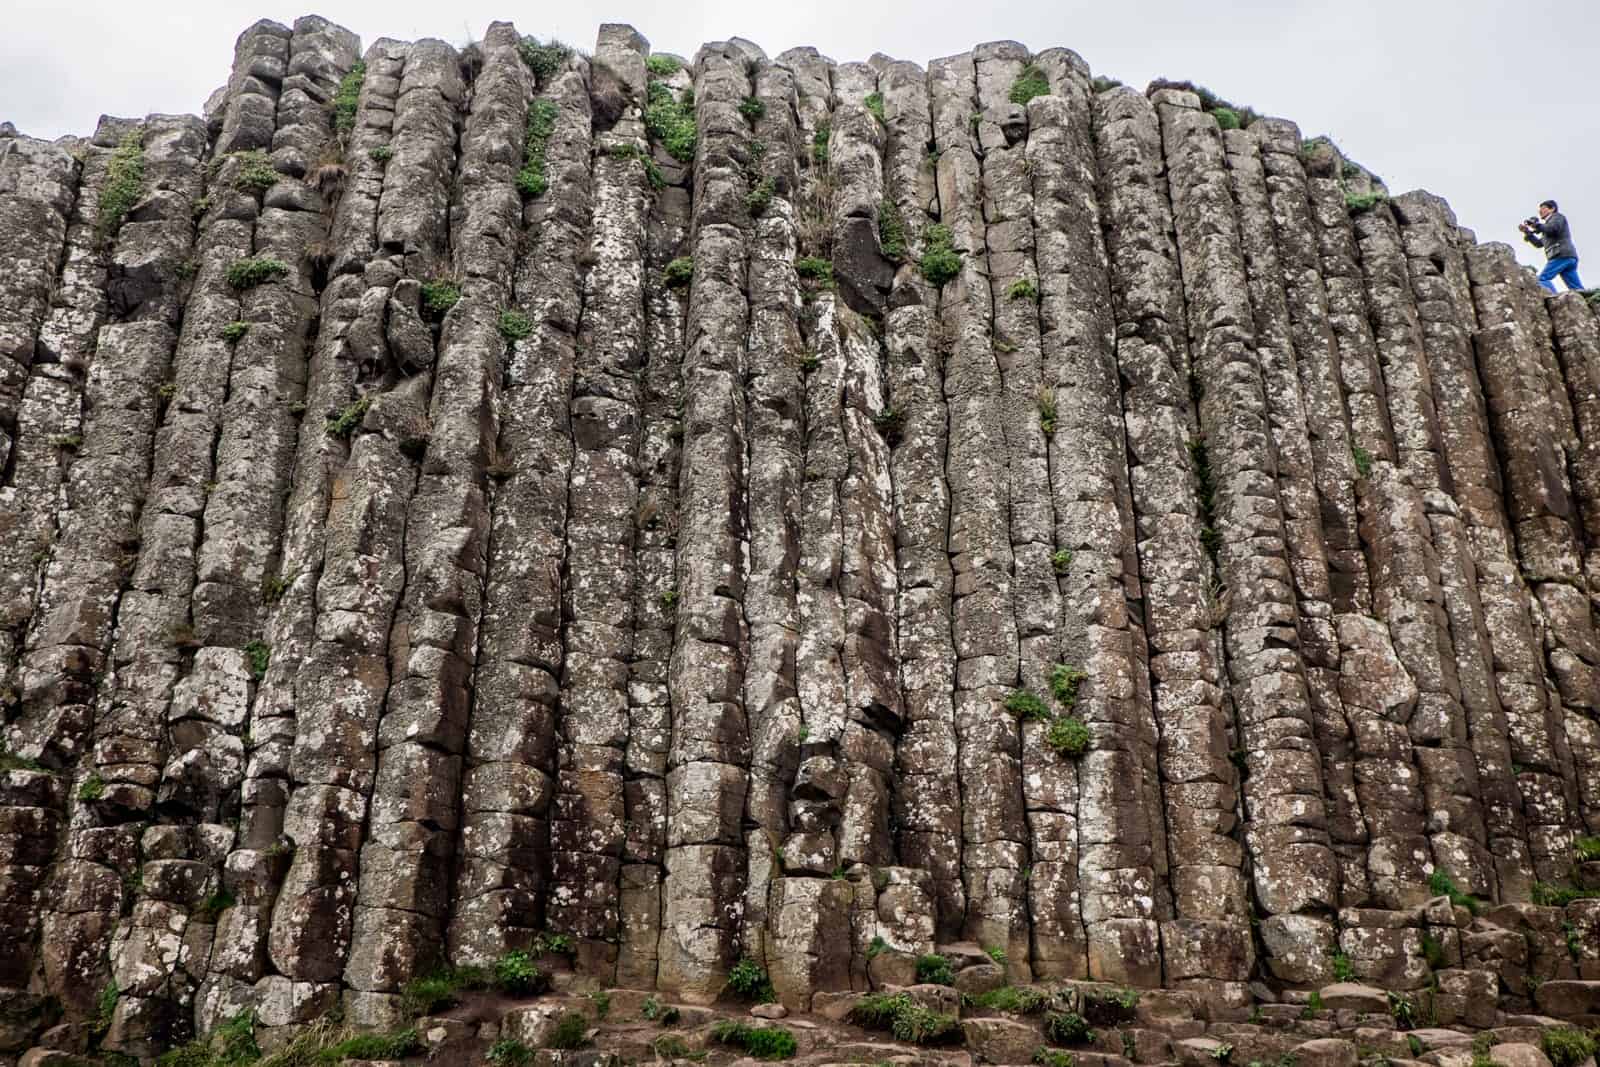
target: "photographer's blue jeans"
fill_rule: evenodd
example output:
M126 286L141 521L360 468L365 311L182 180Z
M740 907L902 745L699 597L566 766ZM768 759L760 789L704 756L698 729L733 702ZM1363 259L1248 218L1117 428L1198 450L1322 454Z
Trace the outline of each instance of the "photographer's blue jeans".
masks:
M1537 278L1543 287L1552 292L1557 291L1552 280L1559 277L1571 292L1584 289L1577 272L1578 259L1573 257L1566 257L1549 261Z

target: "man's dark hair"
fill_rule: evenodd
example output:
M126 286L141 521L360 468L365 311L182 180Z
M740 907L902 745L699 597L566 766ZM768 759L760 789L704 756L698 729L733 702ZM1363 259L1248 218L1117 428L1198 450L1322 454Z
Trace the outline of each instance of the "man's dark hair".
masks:
M1540 206L1548 208L1553 211L1557 211L1559 210L1557 202L1554 200L1546 200L1541 202Z

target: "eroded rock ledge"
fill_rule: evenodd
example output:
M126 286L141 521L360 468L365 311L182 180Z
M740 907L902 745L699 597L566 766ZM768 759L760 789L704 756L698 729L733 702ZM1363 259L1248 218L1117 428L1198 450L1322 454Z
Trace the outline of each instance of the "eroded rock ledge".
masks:
M591 57L493 25L479 44L374 42L310 17L249 27L206 117L104 118L92 137L45 144L0 126L0 842L0 1061L32 1047L151 1056L247 1012L277 1043L334 1011L355 1028L395 1029L413 1014L407 984L447 967L488 967L557 936L573 952L568 986L641 990L708 1005L746 959L795 1013L914 980L915 960L944 946L998 984L1098 982L1155 991L1197 1023L1139 1062L1220 1060L1201 1033L1293 1016L1336 979L1369 983L1460 1029L1600 1022L1600 634L1600 320L1581 294L1547 298L1504 245L1479 245L1435 195L1401 194L1284 119L1249 120L1179 86L1140 92L1097 78L1074 52L993 42L922 68L882 56L843 65L802 48L772 58L742 39L662 57L628 26L603 26Z

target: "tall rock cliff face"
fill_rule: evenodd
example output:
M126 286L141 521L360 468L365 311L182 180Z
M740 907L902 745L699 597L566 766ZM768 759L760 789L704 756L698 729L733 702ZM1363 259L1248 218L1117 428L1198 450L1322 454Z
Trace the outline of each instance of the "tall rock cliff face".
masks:
M542 46L501 23L465 52L435 40L372 43L309 17L248 28L206 117L106 118L87 141L0 137L0 666L7 768L0 775L0 970L7 1048L26 1048L59 1010L103 1028L105 1047L145 1055L251 1007L266 1027L309 1023L337 1005L357 1025L393 1023L404 984L441 963L484 964L559 934L598 981L710 1001L741 957L757 961L791 1009L822 993L908 980L911 959L953 941L998 950L1013 981L1083 978L1198 991L1220 1013L1350 974L1394 990L1431 989L1443 1014L1525 1010L1540 979L1600 979L1600 903L1571 891L1600 884L1581 837L1600 833L1600 322L1579 294L1547 299L1504 245L1478 246L1434 195L1397 195L1283 119L1224 130L1193 92L1105 87L1074 52L997 42L921 67L715 42L680 64L625 27L603 26L592 58ZM1485 902L1477 917L1436 899L1447 887Z

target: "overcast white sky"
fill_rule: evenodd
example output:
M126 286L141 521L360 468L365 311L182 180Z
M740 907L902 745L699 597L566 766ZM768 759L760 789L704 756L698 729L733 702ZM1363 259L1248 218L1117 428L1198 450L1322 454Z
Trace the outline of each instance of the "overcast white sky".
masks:
M1008 4L947 0L702 0L573 0L551 5L512 0L339 0L288 5L277 0L129 3L125 0L10 0L0 45L0 118L42 138L91 132L100 113L198 112L207 95L227 78L236 34L259 17L283 21L314 11L361 34L364 46L382 35L409 40L431 35L457 43L480 36L493 19L512 19L523 33L555 37L589 49L600 21L630 22L659 49L689 55L704 41L746 36L774 55L791 46L812 44L837 61L865 59L877 50L919 63L991 40L1015 39L1036 50L1063 45L1082 54L1094 70L1142 88L1154 76L1191 79L1234 101L1298 122L1306 136L1325 132L1398 192L1420 187L1444 196L1481 239L1511 242L1526 263L1543 263L1541 254L1519 242L1515 226L1546 196L1559 199L1572 224L1589 285L1600 287L1600 138L1595 135L1595 86L1600 48L1600 3L1532 4L1491 0L1208 0L1037 0Z

